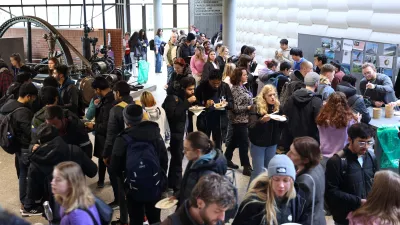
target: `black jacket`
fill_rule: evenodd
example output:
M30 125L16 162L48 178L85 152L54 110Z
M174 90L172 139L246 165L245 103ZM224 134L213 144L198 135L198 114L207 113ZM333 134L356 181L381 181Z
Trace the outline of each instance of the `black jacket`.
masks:
M361 114L362 116L361 122L369 124L371 117L367 108L364 102L363 96L355 94L357 93L357 91L355 87L354 87L349 83L345 81L341 81L337 86L336 90L344 93L345 94L348 101L348 105L352 108L352 110Z
M373 158L368 151L364 157L363 167L361 167L358 161L358 156L350 151L347 145L344 149L346 161L347 161L347 168L343 174L343 168L341 168L343 164L341 159L337 154L328 160L326 168L326 183L325 200L332 214L334 221L341 224L348 224L348 220L346 218L348 213L355 210L361 206L361 199L366 199L372 187L374 175L376 170L376 163L374 158Z
M301 194L306 200L306 208L312 208L313 200L313 189L315 183L315 196L313 224L317 225L325 225L326 223L325 215L324 210L324 204L325 182L325 178L324 169L320 163L317 166L301 172L297 174L296 179L296 183L298 187L302 190Z
M177 91L174 90L179 90L180 88L180 83L179 83L182 78L189 76L191 76L191 71L189 66L185 66L183 73L184 74L178 74L174 71L171 75L171 77L168 83L168 87L166 91L167 91L167 95L172 94L173 94Z
M393 84L391 78L384 74L377 73L376 78L374 81L370 81L371 83L376 85L374 89L366 89L366 86L369 81L366 80L366 78L362 78L359 85L361 95L370 97L371 102L373 103L376 101L381 101L385 103L386 104L391 102L395 102L397 100L395 94L393 87Z
M180 191L176 195L177 199L179 200L178 204L184 201L189 198L194 187L197 183L200 178L211 173L216 173L221 175L225 175L227 171L227 161L225 157L222 152L223 151L217 150L213 150L210 153L205 155L204 157L200 157L197 161L189 161L185 170L181 184Z
M262 147L266 147L274 145L278 143L281 132L281 128L283 127L283 122L278 121L270 119L269 121L265 123L261 121L263 115L260 115L257 111L257 106L255 102L251 107L249 114L249 121L248 125L249 131L249 138L252 144ZM273 106L268 105L268 114L273 113ZM278 115L282 115L282 110L279 110Z
M165 99L163 105L162 105L166 113L167 118L170 125L171 139L182 140L184 135L185 129L186 119L188 118L190 120L188 109L190 108L192 104L188 102L188 101L183 90L175 92L175 94L169 94ZM189 126L187 131L190 132L192 129L190 121L189 122Z
M74 82L69 78L58 88L60 97L59 101L62 106L67 109L68 109L77 115L79 115L78 108L79 91Z
M201 80L202 83L208 81L209 75L213 69L214 71L215 69L215 68L211 62L206 62L203 67L203 70Z
M278 224L289 223L289 222L303 224L310 224L311 218L311 209L306 208L306 200L297 193L296 197L288 202L286 201L277 202L277 206L279 210L277 210L277 220ZM265 215L265 211L266 203L254 195L246 199L240 204L238 212L232 224L233 225L261 225L259 224L273 225L268 222L264 223ZM293 218L290 222L289 218Z
M301 74L299 70L295 70L294 72L289 75L289 76L292 82L293 81L300 81L304 82L304 78L302 74Z
M112 91L108 92L105 96L101 98L99 105L100 106L96 108L95 119L95 123L94 128L95 134L94 155L95 156L99 158L101 158L105 147L108 123L110 112L110 111L114 104L114 95Z
M194 46L190 45L191 44L187 45L187 43L183 43L178 47L179 49L178 55L177 57L183 58L188 66L190 63L191 57L195 54L195 50Z
M116 138L118 134L122 132L125 128L125 125L123 117L123 113L122 113L124 108L118 105L119 103L123 101L124 102L128 104L130 104L134 103L133 98L130 96L123 96L122 101L114 102L115 103L113 107L111 109L109 114L105 144L103 152L103 157L108 157L112 155L113 146Z
M218 63L220 70L221 75L224 71L224 68L227 62L228 61L224 61L224 60L221 56L217 56L216 59L218 62Z
M160 160L160 165L163 170L167 172L168 164L168 157L166 149L165 144L160 134L160 131L157 123L150 121L144 121L136 126L128 128L119 134L115 141L112 152L111 167L117 176L124 179L123 174L126 168L126 154L128 145L122 135L126 134L133 138L134 140L150 142L154 145Z
M221 97L225 97L225 99L228 104L226 107L226 110L230 110L234 108L233 107L234 102L233 98L229 85L224 82L221 82L221 86L217 89L213 89L210 85L208 81L203 83L202 83L196 88L195 92L196 100L199 104L200 105L205 106L207 100L214 100L215 103L219 103L219 101ZM214 105L205 110L209 112L215 111ZM217 98L219 99L214 99Z
M319 135L317 126L315 121L317 117L322 106L322 99L315 95L315 93L308 90L304 88L301 88L293 93L285 105L283 109L283 114L287 116L288 120L288 125L286 130L288 137L288 143L292 143L293 139L297 137L308 136L312 137L318 141L319 141Z
M10 121L15 133L16 141L15 148L21 148L28 149L30 144L31 136L31 123L33 116L33 114L27 104L23 104L14 99L9 99L3 106L0 110L0 114L6 115L10 113L16 109L21 107L25 107L14 112L15 113L11 114Z
M279 76L277 84L277 92L279 97L281 93L284 85L285 83L290 81L288 76L287 76L281 72L276 72L274 73L269 75L262 78L259 76L260 81L264 83L265 84L267 83L269 79L273 78L277 78Z

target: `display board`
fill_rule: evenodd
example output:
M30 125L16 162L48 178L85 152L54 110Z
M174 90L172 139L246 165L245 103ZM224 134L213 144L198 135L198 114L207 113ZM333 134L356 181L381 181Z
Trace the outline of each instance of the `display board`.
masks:
M394 85L400 66L400 57L398 57L399 46L395 44L374 42L364 41L366 40L360 40L322 36L303 34L298 34L298 45L303 51L303 57L312 62L313 62L315 53L324 53L328 58L328 63L332 60L338 60L341 64L346 74L351 74L357 78L357 84L356 86L358 90L359 81L363 78L361 66L364 62L369 62L375 65L379 73L385 74L391 78Z
M1 45L0 52L0 59L1 57L10 69L11 67L10 56L14 53L19 53L21 56L21 61L25 63L24 50L24 45L22 36L17 38L0 38L0 47Z

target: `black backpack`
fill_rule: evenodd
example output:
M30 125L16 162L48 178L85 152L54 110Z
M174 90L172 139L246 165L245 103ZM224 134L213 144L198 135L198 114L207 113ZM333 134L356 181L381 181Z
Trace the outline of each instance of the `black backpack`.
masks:
M154 39L150 40L149 44L150 50L156 51L155 50L155 46Z
M26 107L20 107L5 115L4 114L0 114L0 145L7 153L12 154L16 153L19 150L16 146L15 141L16 137L14 129L12 125L11 116L11 115L17 111L22 109Z
M167 181L166 173L161 167L158 154L153 143L144 141L135 140L127 134L121 135L128 144L126 155L126 178L125 182L128 188L128 191L135 201L144 202L154 201L157 200L165 189Z
M346 175L348 167L348 164L345 152L344 150L341 150L334 155L337 155L341 160L341 171L343 176ZM373 166L373 172L375 173L377 170L375 163L376 161L376 157L373 151L369 150L368 150L366 154L367 154L367 158L369 156L371 158Z
M302 88L303 87L305 87L305 85L303 82L299 81L289 81L291 82L286 82L283 87L280 95L279 100L281 104L281 107L284 107L288 99L292 96L295 91Z

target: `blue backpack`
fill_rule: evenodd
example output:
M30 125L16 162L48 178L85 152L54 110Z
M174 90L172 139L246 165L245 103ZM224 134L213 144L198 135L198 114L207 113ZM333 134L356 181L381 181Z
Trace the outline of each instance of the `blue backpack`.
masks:
M267 84L271 84L276 88L278 88L278 83L280 78L284 76L285 75L279 75L275 77L272 77L268 78L268 80L264 83Z
M160 166L159 157L153 144L149 142L141 141L136 141L126 134L122 136L128 144L128 147L126 155L126 178L125 182L129 190L128 191L131 196L137 201L145 202L154 201L158 199L165 188L167 179L165 172Z

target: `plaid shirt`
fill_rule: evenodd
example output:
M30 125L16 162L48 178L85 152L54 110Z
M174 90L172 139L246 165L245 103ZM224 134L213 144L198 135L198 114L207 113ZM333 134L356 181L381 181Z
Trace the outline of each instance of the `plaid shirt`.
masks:
M0 69L0 97L4 96L6 94L7 90L13 81L13 77L9 71L9 70L5 68L1 68L3 69Z

